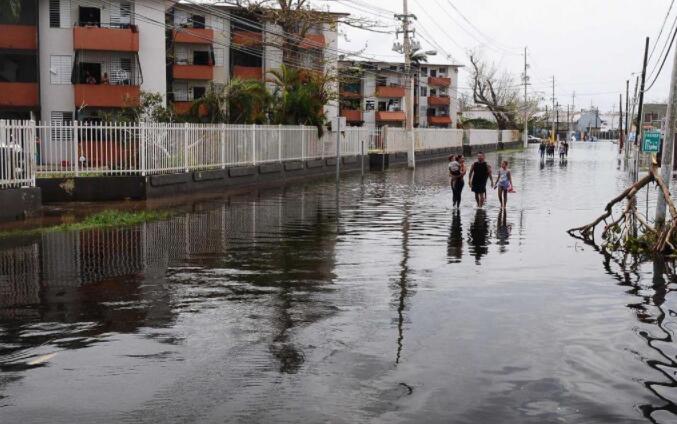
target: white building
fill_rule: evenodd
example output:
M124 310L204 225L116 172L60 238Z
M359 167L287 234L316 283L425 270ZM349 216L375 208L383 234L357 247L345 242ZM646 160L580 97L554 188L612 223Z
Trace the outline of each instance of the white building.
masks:
M341 103L341 113L351 125L374 127L387 125L393 127L403 127L406 121L404 64L400 63L355 61L339 61L339 67L343 82L339 92ZM443 65L427 64L419 66L417 70L414 113L414 125L420 127L454 127L458 121L457 113L458 109L458 65Z
M39 0L38 27L39 34L40 116L44 120L96 119L98 112L138 104L140 90L166 95L165 65L165 26L154 22L164 22L165 10L162 5L150 0L127 1L123 0Z

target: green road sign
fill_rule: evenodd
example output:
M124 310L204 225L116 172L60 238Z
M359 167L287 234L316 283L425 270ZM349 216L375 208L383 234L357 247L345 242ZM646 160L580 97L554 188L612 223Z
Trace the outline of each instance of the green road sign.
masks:
M642 146L642 151L648 153L655 153L659 152L661 135L660 132L654 131L649 132L645 132L644 134Z

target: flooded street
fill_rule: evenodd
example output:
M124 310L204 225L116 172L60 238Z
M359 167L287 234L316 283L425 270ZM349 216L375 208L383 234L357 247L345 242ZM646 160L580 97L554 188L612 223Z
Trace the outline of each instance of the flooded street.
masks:
M677 422L676 352L677 302L667 281L648 264L631 271L566 234L568 228L591 221L628 181L611 143L574 144L568 161L539 163L537 150L487 156L494 168L501 158L509 160L517 193L510 195L506 217L500 216L495 191L489 190L489 207L477 211L467 186L460 212L453 211L445 161L420 166L413 172L403 168L345 178L338 201L332 179L193 204L193 212L131 228L45 234L23 240L2 240L0 246L0 423L146 423L301 422L588 423Z

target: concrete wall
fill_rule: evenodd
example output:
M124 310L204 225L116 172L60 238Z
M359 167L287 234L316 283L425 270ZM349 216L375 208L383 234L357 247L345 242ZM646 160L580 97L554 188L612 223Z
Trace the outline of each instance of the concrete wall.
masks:
M149 92L158 93L162 94L166 103L166 63L165 30L162 26L149 23L144 20L136 19L135 23L139 26L139 61L141 66L143 77L143 82L141 86L141 90ZM155 21L164 22L165 18L165 11L162 6L155 2L150 0L138 0L134 2L135 4L135 12L146 17L150 18Z
M38 212L42 206L41 195L41 189L34 187L28 188L0 189L0 215L0 222L5 221L10 221L27 217L32 215Z
M497 144L499 140L499 130L489 130L469 129L468 132L469 144L472 146L488 145Z

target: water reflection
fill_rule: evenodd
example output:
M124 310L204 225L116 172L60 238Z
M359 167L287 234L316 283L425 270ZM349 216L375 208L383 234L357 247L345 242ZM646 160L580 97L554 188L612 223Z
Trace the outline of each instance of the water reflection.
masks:
M292 193L299 201L283 203L281 194L256 203L247 198L233 199L227 204L196 204L192 213L182 214L165 221L149 223L137 227L61 233L46 233L18 247L0 248L0 369L10 370L30 362L35 348L46 345L52 350L83 348L102 341L113 333L133 333L144 327L162 328L171 327L179 314L215 306L214 302L241 302L265 297L270 310L270 351L279 363L279 372L294 373L303 362L304 355L293 339L294 328L334 313L335 307L314 299L313 293L326 290L333 277L336 222L333 201L318 194ZM181 340L169 337L168 342L175 343Z
M497 243L499 247L499 252L504 254L507 250L507 246L509 245L509 241L512 228L512 224L509 224L507 220L507 211L502 209L499 213L497 220L497 228L496 233Z
M480 265L482 257L488 254L489 250L489 238L490 234L489 227L489 222L485 209L478 208L475 212L474 218L470 225L468 236L469 250L471 255L474 256L476 265Z
M463 256L463 230L460 210L457 209L452 212L452 221L448 239L447 248L448 263L460 263Z

